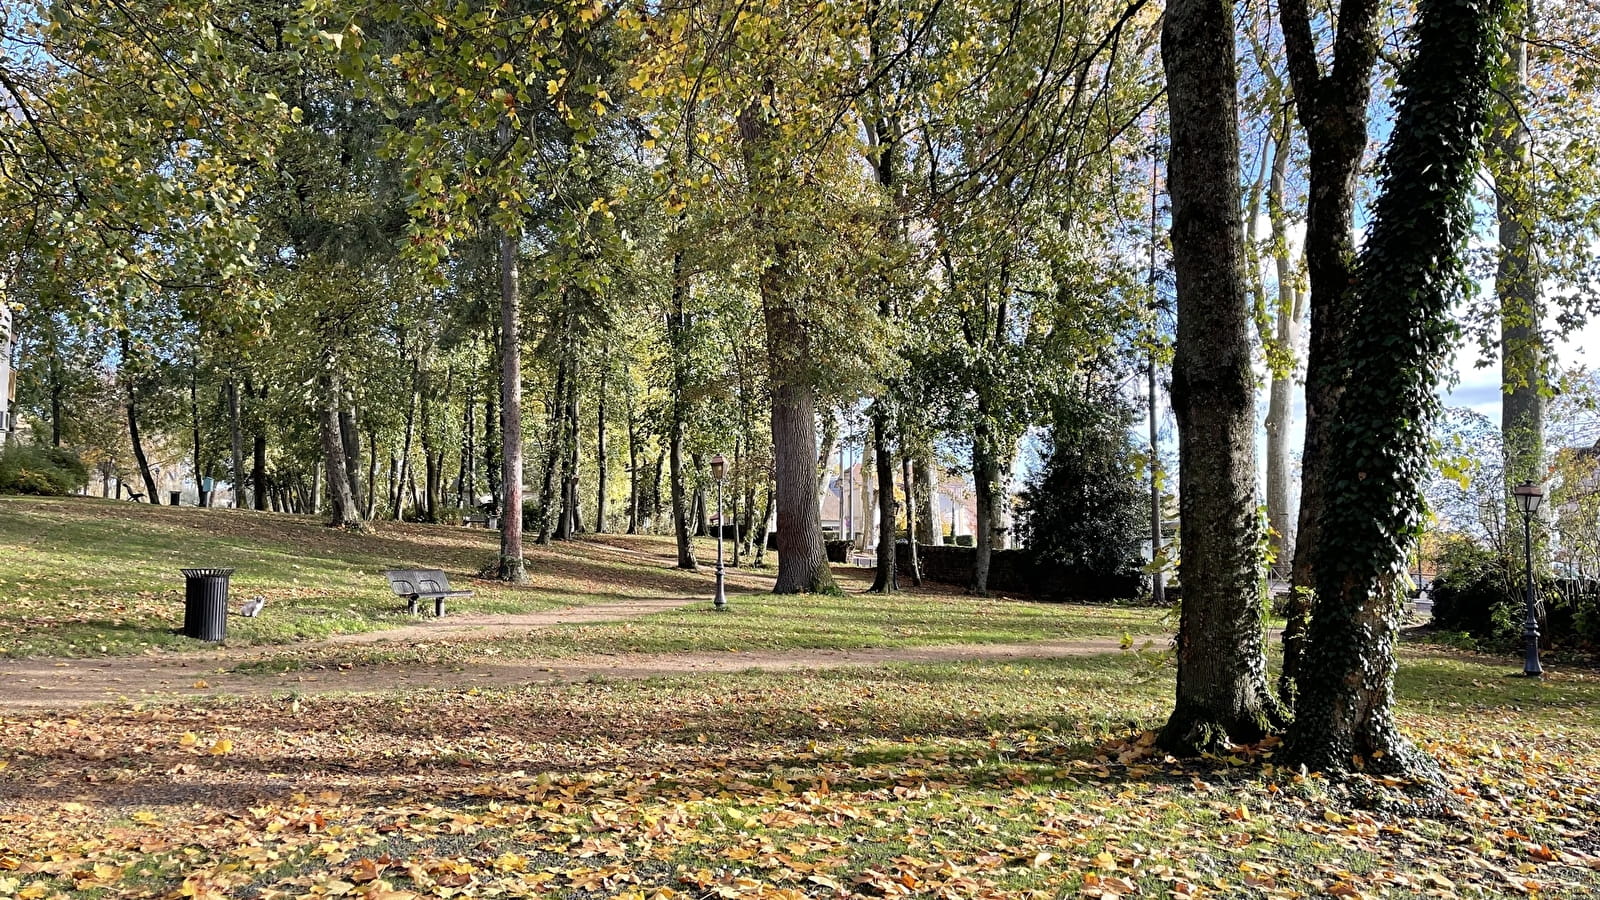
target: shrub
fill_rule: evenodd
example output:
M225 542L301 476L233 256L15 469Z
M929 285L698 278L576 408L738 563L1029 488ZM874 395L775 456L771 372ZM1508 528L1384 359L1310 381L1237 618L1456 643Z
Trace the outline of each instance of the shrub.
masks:
M88 471L76 452L64 449L32 445L7 447L0 455L0 493L15 493L51 496L65 496L84 488L88 482Z
M1505 558L1462 538L1447 543L1439 562L1439 572L1431 587L1434 626L1446 631L1465 633L1484 647L1509 651L1521 646L1526 613L1525 576L1521 558ZM1548 643L1600 647L1600 584L1592 580L1541 576L1535 588L1542 607L1541 633Z
M1141 569L1148 501L1137 474L1129 432L1133 412L1127 403L1114 396L1097 397L1097 402L1078 400L1063 403L1057 411L1045 465L1030 481L1023 495L1023 513L1018 524L1018 534L1040 569L1096 578L1118 577L1137 573Z

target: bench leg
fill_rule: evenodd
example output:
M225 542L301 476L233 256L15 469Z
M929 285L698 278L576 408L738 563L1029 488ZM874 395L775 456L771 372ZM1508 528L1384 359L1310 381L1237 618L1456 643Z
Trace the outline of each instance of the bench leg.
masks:
M444 614L444 597L438 597L435 601L435 607L436 617L442 617Z
M411 596L408 601L408 614L415 615L418 613L418 598L415 596Z

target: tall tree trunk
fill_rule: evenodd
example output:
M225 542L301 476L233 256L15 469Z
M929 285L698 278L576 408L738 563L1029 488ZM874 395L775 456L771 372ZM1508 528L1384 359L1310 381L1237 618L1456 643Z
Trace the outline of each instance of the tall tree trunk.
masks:
M765 504L758 530L755 561L755 566L759 568L765 564L765 558L768 547L768 536L771 532L773 520L775 514L776 490L776 485L770 481L767 486Z
M209 502L203 485L206 471L202 456L201 425L198 401L198 359L192 359L190 369L190 399L191 425L194 467L194 478L197 496L197 507L207 507Z
M54 328L52 334L49 359L50 385L49 391L51 415L51 447L62 447L62 425L64 384L61 369L59 342L54 338ZM10 365L10 359L0 360L0 364ZM7 431L8 438L16 432L12 429Z
M412 480L414 473L414 466L412 460L417 411L419 367L419 360L414 358L412 362L412 368L403 431L398 474L394 491L394 501L393 518L397 521L403 520L405 508L405 488ZM355 493L354 482L351 493Z
M499 417L496 397L504 390L500 387L498 359L500 340L495 338L495 357L497 362L493 382L485 393L483 411L483 436L482 452L487 491L490 495L493 508L498 516L504 509L501 475L502 467L499 455L500 442L497 430Z
M978 423L973 433L972 459L975 493L975 523L973 572L969 592L977 596L989 596L987 582L991 565L997 510L999 503L999 450L996 437L993 433L985 399L980 395L979 404Z
M1340 0L1330 69L1324 73L1307 0L1279 0L1279 13L1293 97L1308 142L1308 189L1305 246L1310 309L1305 386L1306 422L1301 464L1301 494L1284 639L1283 695L1292 704L1311 601L1325 485L1326 430L1339 412L1337 361L1348 311L1346 299L1354 278L1355 243L1353 227L1357 182L1368 140L1367 111L1380 35L1377 24L1378 0Z
M597 505L594 530L597 534L606 532L608 478L606 430L607 418L607 406L606 402L610 361L607 356L602 362L597 399L596 457L597 470L596 475L597 482L596 495Z
M241 407L239 395L239 384L231 379L226 385L231 444L231 470L230 479L233 491L233 505L234 509L243 508L242 500L244 489L243 437Z
M691 538L687 490L684 467L686 417L687 343L687 318L685 309L689 285L682 250L676 250L673 257L672 309L667 322L669 344L673 353L673 377L667 452L670 458L670 483L673 527L677 545L677 568L696 571L698 567Z
M1531 24L1531 3L1518 16L1515 32L1506 35L1507 64L1499 101L1493 105L1488 160L1494 178L1499 247L1496 289L1501 321L1502 434L1507 488L1523 480L1544 481L1544 425L1542 313L1537 280L1533 272L1532 224L1535 212L1531 195L1531 136L1526 124L1528 59L1525 31Z
M499 231L501 364L501 449L503 501L502 505L500 554L496 574L502 580L520 584L526 577L523 553L523 516L522 512L523 444L521 408L521 327L518 264L521 233L502 226ZM502 145L509 141L509 125L504 122L499 127Z
M576 348L574 352L573 374L569 381L566 407L568 440L567 449L567 500L565 504L568 514L568 535L582 533L585 529L583 522L581 502L581 421L578 390L580 382Z
M463 403L462 416L462 442L458 473L458 504L466 511L473 511L478 502L475 474L476 461L475 440L476 423L474 415L476 400L473 389L469 389L468 393Z
M699 475L707 470L703 453L691 453L693 471L696 475L693 492L691 509L695 536L704 537L709 535L707 492L707 486Z
M873 455L877 486L877 515L876 570L874 580L868 591L879 593L895 593L898 589L896 549L895 543L896 521L893 480L893 470L889 433L889 413L884 400L874 402L871 415ZM867 475L864 466L863 479Z
M942 530L938 527L937 493L938 489L931 454L925 450L918 453L914 460L918 515L917 532L926 544L936 546L943 544Z
M138 469L145 488L146 500L153 505L161 505L156 484L143 445L138 424L138 398L135 375L126 367L130 359L131 343L128 335L125 330L120 337L122 358L127 386L127 396L126 409L130 440Z
M252 390L248 376L245 385L246 393L253 401L252 465L251 474L253 493L253 509L260 511L267 511L269 504L267 481L267 441L265 417L260 409L267 397L267 388L264 384L258 393Z
M343 397L340 380L335 370L319 379L322 396L319 403L321 438L331 510L330 527L360 529L365 526L354 498L348 477L341 477L347 470L340 417Z
M349 481L350 493L356 504L356 509L361 509L363 494L360 476L360 436L354 404L350 398L345 397L340 400L339 419L340 433L345 459L344 477Z
M539 545L548 545L555 539L565 538L557 514L558 507L557 486L561 486L560 507L561 518L565 516L565 480L558 477L565 458L563 448L566 419L563 404L569 374L567 354L561 352L557 360L557 370L549 404L549 412L546 425L546 449L537 512L538 534L536 540Z
M1296 716L1286 749L1288 759L1322 771L1366 769L1412 777L1434 775L1432 762L1400 733L1393 714L1394 649L1400 605L1396 581L1405 570L1407 553L1421 520L1420 485L1426 471L1429 431L1439 409L1437 390L1453 335L1452 307L1463 285L1461 255L1472 228L1472 186L1505 0L1422 0L1418 7L1413 52L1399 73L1399 110L1384 158L1380 191L1358 273L1338 371L1345 372L1341 413L1329 430L1326 491L1316 568L1317 592L1303 659Z
M1175 0L1168 5L1160 42L1167 79L1171 135L1169 175L1178 318L1171 396L1178 423L1183 599L1178 639L1176 704L1159 740L1170 751L1186 753L1214 751L1257 740L1282 725L1277 703L1267 683L1262 606L1257 597L1258 528L1255 502L1254 397L1241 220L1233 3Z
M777 488L776 507L779 566L774 588L775 594L835 591L835 583L827 561L820 522L816 390L811 380L814 363L809 331L791 294L792 245L775 233L780 164L775 158L775 137L760 98L753 98L737 119L752 211L751 220L767 245L767 260L759 273L758 288L765 322L771 397L771 427ZM762 86L762 94L770 101L774 88L770 82ZM819 460L825 465L827 448Z
M922 581L917 542L918 535L917 526L917 505L914 500L913 466L911 457L902 453L902 479L904 493L907 499L906 514L907 540L913 586L921 587Z
M369 423L367 447L368 468L367 479L368 490L364 499L363 514L366 519L371 520L375 517L378 488L378 469L380 457L376 428Z
M631 389L628 395L627 418L628 451L629 459L629 493L627 534L637 534L640 522L640 486L638 425L635 416Z
M1298 331L1303 293L1298 287L1294 262L1290 249L1284 197L1290 144L1288 122L1284 121L1274 149L1268 196L1268 208L1278 289L1274 342L1278 357L1269 368L1269 405L1265 422L1266 440L1266 487L1269 534L1269 549L1273 556L1273 571L1279 578L1289 574L1295 541L1290 498L1289 434L1293 424L1292 388L1298 368ZM1280 682L1280 694L1286 698L1293 696Z

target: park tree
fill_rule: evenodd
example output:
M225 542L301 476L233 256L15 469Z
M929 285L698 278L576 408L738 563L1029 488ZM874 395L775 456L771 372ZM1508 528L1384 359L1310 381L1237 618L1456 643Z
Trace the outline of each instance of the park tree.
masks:
M1319 41L1310 5L1303 0L1283 0L1277 6L1292 97L1308 146L1305 250L1309 317L1305 378L1306 416L1302 455L1300 505L1291 572L1291 588L1283 639L1285 660L1280 680L1282 694L1292 705L1314 587L1315 554L1321 549L1320 527L1326 479L1327 426L1339 415L1338 359L1348 314L1345 298L1351 289L1356 252L1354 229L1358 181L1368 140L1368 109L1380 40L1378 0L1342 0Z
M1381 188L1349 298L1349 314L1338 345L1339 413L1329 424L1316 588L1288 748L1291 758L1322 771L1365 769L1405 775L1427 775L1431 762L1400 733L1393 714L1394 643L1398 632L1398 580L1420 523L1419 490L1427 467L1428 431L1438 412L1437 387L1456 327L1450 312L1463 290L1462 252L1471 226L1471 187L1488 109L1490 86L1504 6L1499 0L1423 1L1413 28L1411 53L1401 69L1397 88L1398 114L1380 173Z
M1168 166L1178 323L1173 365L1172 400L1178 423L1183 600L1177 647L1177 701L1160 738L1162 745L1180 752L1208 751L1257 740L1282 726L1282 715L1266 680L1262 607L1257 595L1259 526L1255 504L1254 399L1240 204L1239 137L1236 109L1237 72L1232 5L1178 0L1167 7L1161 46L1167 81L1171 146Z

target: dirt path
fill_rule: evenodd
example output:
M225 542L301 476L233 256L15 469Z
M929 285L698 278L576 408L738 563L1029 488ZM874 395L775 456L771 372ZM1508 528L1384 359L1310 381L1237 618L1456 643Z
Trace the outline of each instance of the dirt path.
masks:
M1051 658L1119 652L1119 639L1105 638L1002 644L969 644L914 648L604 655L554 659L507 660L466 665L395 664L273 674L238 674L225 671L227 656L141 659L17 661L0 665L0 709L68 709L98 703L214 696L252 696L297 694L372 693L400 689L462 689L570 682L596 678L637 679L693 673L728 673L755 669L775 671L913 663Z
M448 615L444 618L424 618L417 623L391 629L336 635L323 641L296 645L305 649L345 645L362 645L386 642L415 642L492 637L523 633L555 625L617 621L667 611L705 602L705 597L637 599L516 614L488 615Z

